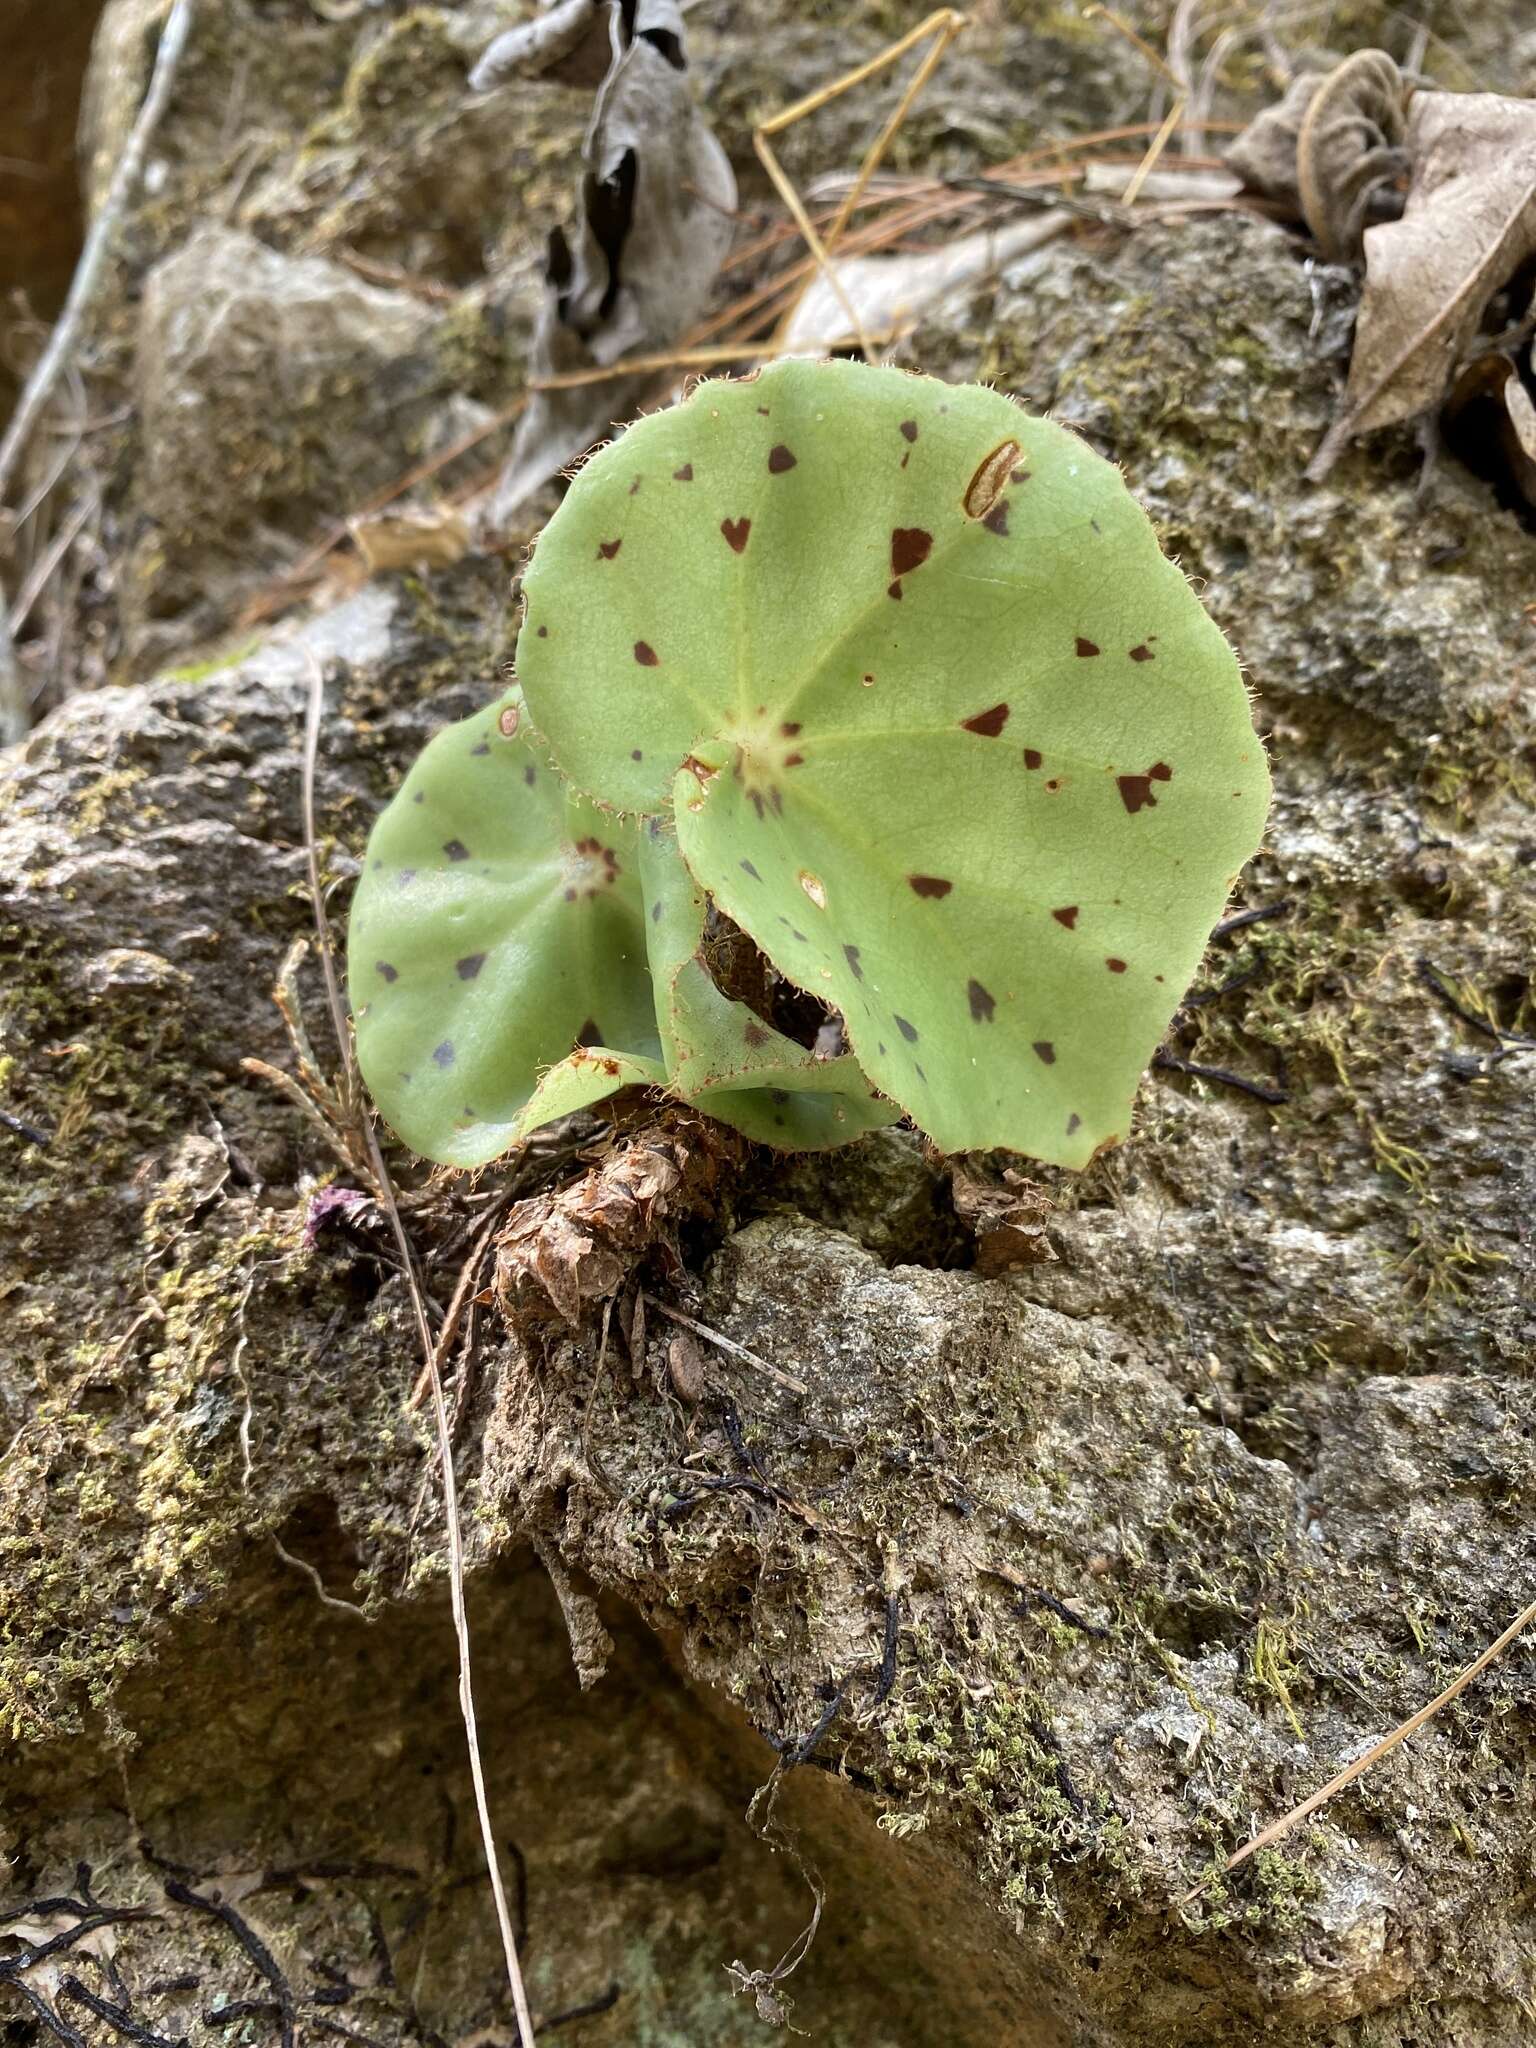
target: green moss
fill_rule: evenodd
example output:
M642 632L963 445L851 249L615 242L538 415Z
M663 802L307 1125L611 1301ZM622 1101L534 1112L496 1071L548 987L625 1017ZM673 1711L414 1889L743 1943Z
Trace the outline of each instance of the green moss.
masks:
M261 645L259 636L251 636L217 651L206 658L164 671L163 678L166 682L196 683L239 666Z

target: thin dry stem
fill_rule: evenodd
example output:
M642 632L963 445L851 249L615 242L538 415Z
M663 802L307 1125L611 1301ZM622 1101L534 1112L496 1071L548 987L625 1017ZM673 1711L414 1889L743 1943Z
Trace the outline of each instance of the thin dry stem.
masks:
M1134 30L1116 11L1106 5L1094 4L1084 10L1083 18L1087 20L1096 17L1104 19L1127 41L1170 83L1178 88L1180 81L1163 56Z
M441 1373L470 1299L476 1274L493 1235L500 1225L505 1202L499 1198L493 1206L490 1216L478 1233L462 1266L433 1353L436 1368ZM409 1412L416 1412L430 1388L430 1370L424 1366L407 1404Z
M1480 1676L1536 1618L1536 1600L1526 1606L1506 1630L1436 1697L1299 1805L1246 1842L1226 1860L1221 1875L1225 1875L1281 1838L1421 1728ZM1181 1909L1198 1897L1209 1879L1203 1879L1176 1902Z
M371 1117L358 1105L376 1187L389 1220L406 1279L423 1360L429 1381L443 1482L444 1507L449 1556L449 1587L459 1666L459 1695L477 1814L522 2048L534 2048L534 2035L487 1797L474 1702L470 1638L465 1598L463 1541L449 1419L423 1290L389 1171ZM313 912L325 974L328 1001L343 1071L341 1087L347 1097L357 1100L355 1057L336 975L319 873L314 807L314 785L323 697L323 674L318 661L312 658L306 718L302 787L303 820Z
M881 53L762 123L753 133L754 149L795 222L847 320L866 360L871 358L873 345L830 260L847 222L892 141L948 45L966 24L965 16L947 8L936 11ZM851 188L830 225L823 242L793 184L781 166L768 139L885 69L929 36L935 41L865 156ZM781 340L788 330L798 304L798 295L782 316L774 340Z
M109 254L112 240L139 176L148 145L166 107L191 24L194 0L175 0L160 36L150 83L100 209L86 239L63 310L52 331L47 346L28 379L0 445L0 501L4 495L33 428L69 358Z
M695 368L748 359L772 358L787 353L783 346L757 341L746 341L736 344L702 348L684 348L640 357L618 358L611 364L532 381L529 389L542 390L565 389L597 384L640 372L658 372L675 368ZM882 329L868 337L873 342L883 343L893 337L894 330ZM830 342L795 344L796 352L834 344Z
M1184 111L1184 101L1176 100L1126 187L1120 203L1127 208L1132 206L1162 154L1169 140L1181 122Z
M643 1295L646 1305L667 1318L687 1328L724 1352L747 1363L784 1388L802 1396L807 1392L806 1383L781 1369L707 1325L649 1295Z

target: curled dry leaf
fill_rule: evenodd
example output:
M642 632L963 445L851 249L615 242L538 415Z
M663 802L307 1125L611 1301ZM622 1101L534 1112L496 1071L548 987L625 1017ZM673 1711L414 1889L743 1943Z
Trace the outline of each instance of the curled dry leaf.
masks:
M723 1180L744 1159L748 1144L737 1132L711 1119L676 1110L613 1142L599 1162L575 1183L516 1205L497 1241L495 1293L509 1321L547 1320L551 1312L571 1325L579 1323L586 1305L615 1296L653 1246L672 1247L677 1226L712 1211Z
M1503 350L1492 350L1470 363L1458 378L1445 408L1448 427L1460 428L1462 437L1488 449L1528 505L1536 506L1536 407L1513 356Z
M1358 262L1367 219L1396 216L1402 202L1392 188L1409 167L1403 145L1405 91L1395 63L1384 51L1359 50L1331 71L1304 73L1293 79L1283 99L1257 117L1226 151L1227 160L1247 186L1296 210L1330 262Z
M730 162L690 96L682 12L676 0L643 0L622 9L613 0L599 12L613 52L586 138L576 225L551 235L546 272L548 294L530 354L534 380L612 365L623 357L668 348L701 314L731 241L737 194ZM650 380L645 374L532 394L487 513L492 528L504 527L529 496L634 407ZM474 82L517 73L518 65L493 70L494 43L474 73ZM573 43L565 53L573 63L586 45Z
M1009 1166L998 1179L987 1175L976 1162L963 1159L954 1164L950 1181L956 1213L976 1238L976 1271L989 1278L1026 1266L1051 1262L1057 1258L1045 1231L1052 1210L1047 1191Z
M609 7L601 0L559 0L534 17L496 36L482 54L470 75L470 90L482 94L494 91L516 79L546 78L562 84L590 89L601 83L611 61Z
M1315 482L1326 475L1353 436L1424 415L1440 404L1477 331L1491 299L1536 253L1536 103L1493 95L1420 92L1410 102L1407 137L1413 177L1402 220L1371 228L1365 236L1367 274L1343 411L1325 438L1306 474Z
M1329 74L1311 100L1302 121L1297 146L1297 175L1302 215L1329 261L1354 262L1360 257L1366 221L1375 201L1384 196L1393 215L1399 210L1399 200L1386 189L1405 175L1409 163L1403 148L1405 89L1395 63L1384 51L1359 50Z

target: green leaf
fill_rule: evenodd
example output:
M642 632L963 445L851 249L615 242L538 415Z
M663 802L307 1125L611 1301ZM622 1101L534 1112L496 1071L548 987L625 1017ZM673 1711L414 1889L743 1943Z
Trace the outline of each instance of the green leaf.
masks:
M673 831L659 819L650 819L641 835L640 864L648 911L648 937L659 1027L671 1084L677 1093L759 1141L778 1148L821 1149L836 1146L896 1120L899 1110L873 1094L853 1057L819 1058L759 1018L747 1005L723 995L700 958L708 902L681 860Z
M644 945L636 831L569 793L532 739L518 691L433 738L373 830L350 918L347 967L362 1073L383 1115L411 1148L436 1161L469 1168L492 1159L540 1125L634 1083L664 1080Z
M528 575L518 664L532 714L572 783L605 804L676 819L679 847L698 883L790 978L838 1007L867 1077L947 1150L1003 1146L1073 1167L1127 1131L1135 1089L1267 814L1268 772L1235 659L1113 468L1074 436L992 392L857 364L792 362L745 382L702 384L682 406L643 419L585 467L539 541Z

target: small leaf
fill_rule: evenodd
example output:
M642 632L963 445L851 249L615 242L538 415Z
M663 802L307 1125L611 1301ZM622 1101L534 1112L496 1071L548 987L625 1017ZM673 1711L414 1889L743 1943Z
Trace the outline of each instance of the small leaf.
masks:
M821 1149L841 1144L897 1120L899 1109L873 1095L855 1058L820 1059L719 990L699 957L708 902L683 863L672 830L651 819L641 837L641 870L649 909L647 927L661 1036L673 1091L756 1140L778 1148Z
M445 730L429 744L373 830L349 925L348 972L360 1067L380 1110L406 1143L430 1159L466 1167L485 1163L541 1124L637 1081L658 1083L662 1075L642 928L636 832L568 793L533 741L516 691L488 709Z
M572 782L608 806L675 818L680 850L699 886L791 979L840 1011L867 1078L947 1150L1006 1147L1076 1167L1127 1129L1135 1088L1267 813L1268 775L1234 657L1111 466L1075 437L993 393L857 364L785 362L745 382L702 384L682 406L645 418L585 467L539 541L528 573L519 665L532 713ZM751 523L739 550L721 532L725 521Z

